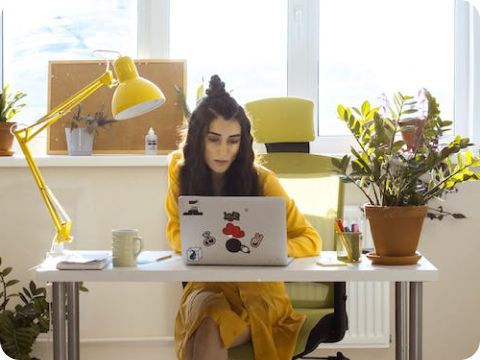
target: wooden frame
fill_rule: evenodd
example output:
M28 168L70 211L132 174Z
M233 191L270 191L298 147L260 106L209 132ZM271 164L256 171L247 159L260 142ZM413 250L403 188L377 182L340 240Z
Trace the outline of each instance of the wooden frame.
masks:
M184 119L181 107L177 103L177 96L174 85L178 85L186 91L186 60L171 60L149 59L147 60L135 60L139 74L159 86L167 99L164 105L153 111L136 118L118 122L108 125L106 129L99 129L95 137L93 154L143 154L145 150L145 136L151 126L155 131L158 136L158 154L167 153L177 148L179 140L179 129ZM102 74L106 68L105 61L49 61L48 106L50 110ZM47 154L67 154L65 130L70 124L74 109L53 125L48 128L47 139ZM104 104L108 117L112 118L110 107L111 101L115 88L103 87L96 92L82 103L82 115L93 114Z

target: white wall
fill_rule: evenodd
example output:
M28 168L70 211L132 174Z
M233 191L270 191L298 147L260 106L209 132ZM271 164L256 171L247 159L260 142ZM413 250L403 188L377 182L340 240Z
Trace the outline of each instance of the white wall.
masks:
M480 214L477 208L480 203L480 183L463 185L459 193L449 197L446 207L450 210L463 212L469 217L464 220L426 221L419 249L440 269L440 281L424 285L424 360L442 359L454 360L467 358L477 349L480 338L480 310L480 283L477 279L480 248L479 230ZM164 234L166 216L163 209L166 186L166 167L153 167L78 167L42 168L47 182L73 220L74 247L78 249L110 249L110 230L115 227L137 227L145 240L145 249L168 249ZM82 344L82 355L89 360L128 359L135 357L145 359L173 359L174 355L169 340L173 333L173 325L181 289L180 284L108 284L86 283L91 292L81 294L81 337L89 341ZM25 283L35 276L29 269L42 261L44 254L49 248L53 234L53 226L27 168L0 166L0 227L3 231L0 237L0 254L4 264L14 266L13 276ZM394 359L393 346L388 349L345 350L346 355L356 360L377 359L381 360ZM36 355L44 360L52 358L50 344L39 342L35 348ZM347 189L347 204L357 204L365 201L355 189Z

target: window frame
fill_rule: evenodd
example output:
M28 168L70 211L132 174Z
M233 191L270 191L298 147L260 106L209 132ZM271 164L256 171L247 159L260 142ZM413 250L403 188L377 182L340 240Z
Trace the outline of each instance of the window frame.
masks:
M480 101L476 100L480 98L480 66L475 64L480 62L480 18L478 5L465 0L455 0L454 40L454 121L455 133L470 137L477 146L480 141ZM287 65L287 95L313 99L316 109L318 106L318 58L319 54L318 33L319 26L318 11L318 1L302 0L288 0ZM169 27L170 23L170 0L138 0L138 13L137 58L168 58L170 41ZM319 136L318 131L318 113L315 111L315 126L316 138L311 144L311 151L319 153L346 153L354 142L352 136ZM0 8L0 83L3 87L3 12Z
M475 6L466 0L455 0L454 35L454 125L455 133L470 137L476 144L480 139L480 101L475 101L475 98L480 98L480 72L475 64L475 59L480 60L480 35L475 36L475 29L479 34L480 22L478 14L475 10ZM318 97L319 89L318 85L319 27L319 1L301 0L288 0L287 65L287 95L312 99L318 109ZM164 54L168 57L169 29L165 24L169 24L169 0L139 0L139 24L150 24L139 29L139 54ZM354 138L350 135L338 136L321 136L318 132L318 113L315 111L315 126L316 138L311 144L311 151L322 153L344 153L349 151L350 146L354 145ZM147 42L140 37L160 40L148 42L149 49L144 51L140 47ZM157 23L164 24L161 34L155 27Z

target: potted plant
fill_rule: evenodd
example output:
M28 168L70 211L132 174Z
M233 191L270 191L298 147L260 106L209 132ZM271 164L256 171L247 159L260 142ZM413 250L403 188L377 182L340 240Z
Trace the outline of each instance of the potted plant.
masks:
M346 155L341 159L334 159L332 163L339 173L361 190L368 200L364 208L365 214L369 221L376 252L368 255L374 262L385 264L415 264L421 256L416 252L423 222L427 212L427 202L455 190L458 184L466 181L479 180L480 174L472 169L480 164L480 158L468 148L472 145L467 137L456 136L447 145L441 145L440 140L453 122L442 120L436 99L427 90L422 89L416 97L396 93L393 97L394 103L393 108L385 96L380 107L372 107L368 101L363 102L361 108L339 105L337 109L340 119L344 120L359 146L350 148L352 156Z
M89 115L81 115L81 104L79 104L70 121L70 127L65 128L66 134L68 154L73 156L80 155L92 155L94 138L97 130L115 122L117 120L109 119L105 112L105 106L102 104L100 108L93 116Z
M33 344L40 333L47 333L49 329L49 305L46 299L46 289L41 287L37 287L33 281L30 282L29 288L23 287L22 291L9 293L12 286L16 285L19 281L14 279L8 280L7 278L12 271L11 267L0 268L0 343L3 350L6 354L14 359L20 359L24 360L37 359L30 356ZM8 306L13 298L19 298L21 302L13 307Z
M0 94L0 156L9 156L13 155L12 147L14 136L11 131L12 127L16 126L16 122L12 122L13 117L27 104L20 102L27 94L18 91L13 95L9 90L9 86L7 83Z

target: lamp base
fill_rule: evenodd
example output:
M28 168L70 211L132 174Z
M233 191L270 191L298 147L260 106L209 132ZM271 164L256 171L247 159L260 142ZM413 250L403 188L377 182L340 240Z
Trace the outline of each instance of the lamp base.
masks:
M63 256L65 248L63 243L57 243L54 238L54 241L53 239L52 244L50 249L46 254L46 258L53 257Z

